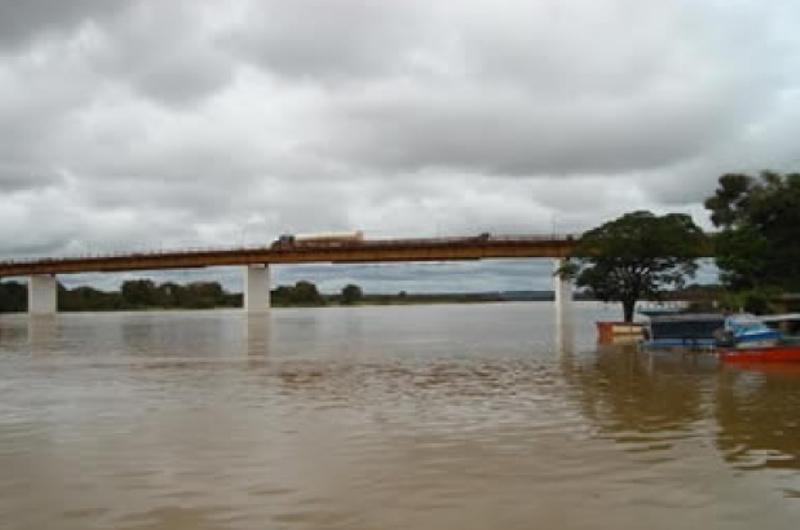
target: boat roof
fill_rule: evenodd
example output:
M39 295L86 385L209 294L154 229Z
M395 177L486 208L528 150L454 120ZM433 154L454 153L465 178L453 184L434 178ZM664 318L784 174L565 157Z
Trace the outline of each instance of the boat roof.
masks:
M759 317L762 322L776 322L787 321L800 320L800 313L784 313L786 314L771 315Z
M764 320L752 314L748 313L737 313L726 316L728 320L734 323L745 323L760 322Z
M657 323L668 322L686 322L709 321L724 321L727 316L719 313L679 313L681 314L667 315L660 315L651 317L651 322Z

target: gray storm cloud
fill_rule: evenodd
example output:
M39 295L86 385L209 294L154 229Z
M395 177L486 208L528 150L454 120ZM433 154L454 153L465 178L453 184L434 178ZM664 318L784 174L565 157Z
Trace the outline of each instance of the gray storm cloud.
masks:
M578 231L629 209L684 210L706 224L701 204L722 171L795 170L800 158L797 152L800 6L793 2L627 1L491 2L247 1L0 1L0 251L7 256L195 245L256 244L283 232L362 228L375 235L426 235L499 231Z

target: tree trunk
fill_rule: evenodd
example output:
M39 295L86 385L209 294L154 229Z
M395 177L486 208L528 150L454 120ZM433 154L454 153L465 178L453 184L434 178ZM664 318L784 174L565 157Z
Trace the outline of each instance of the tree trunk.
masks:
M628 300L623 300L622 302L623 304L624 320L627 324L633 321L633 318L636 301L635 299L630 299Z

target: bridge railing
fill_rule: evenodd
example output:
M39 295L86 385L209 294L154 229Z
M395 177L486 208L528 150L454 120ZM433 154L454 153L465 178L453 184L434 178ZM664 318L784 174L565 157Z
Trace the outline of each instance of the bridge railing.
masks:
M116 251L67 256L32 258L15 258L0 260L0 266L9 266L35 264L59 263L89 260L116 259L128 259L222 253L231 252L254 252L290 250L290 251L315 250L329 248L392 247L406 247L444 245L484 244L501 243L505 244L556 241L566 242L578 239L579 234L483 234L475 236L461 236L426 238L387 238L340 242L319 242L300 244L286 248L272 248L272 242L263 245L233 246L217 246L187 247L179 249L156 249L131 252Z
M35 263L45 263L71 261L89 259L128 258L156 256L190 255L195 254L220 252L249 251L259 251L269 249L269 246L259 245L261 246L229 246L187 247L176 249L163 249L143 250L130 252L122 251L113 251L98 253L77 254L53 257L12 258L0 261L0 265L21 265Z

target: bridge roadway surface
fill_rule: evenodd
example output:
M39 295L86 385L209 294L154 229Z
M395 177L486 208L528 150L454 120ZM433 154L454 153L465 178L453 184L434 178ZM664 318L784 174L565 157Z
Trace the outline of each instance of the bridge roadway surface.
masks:
M220 266L267 264L431 261L467 260L501 258L563 258L569 256L575 246L574 237L564 235L518 235L514 236L469 237L365 240L356 242L299 243L291 247L273 248L269 246L222 249L179 250L106 255L50 258L0 261L0 277L34 275L145 270L198 268Z

